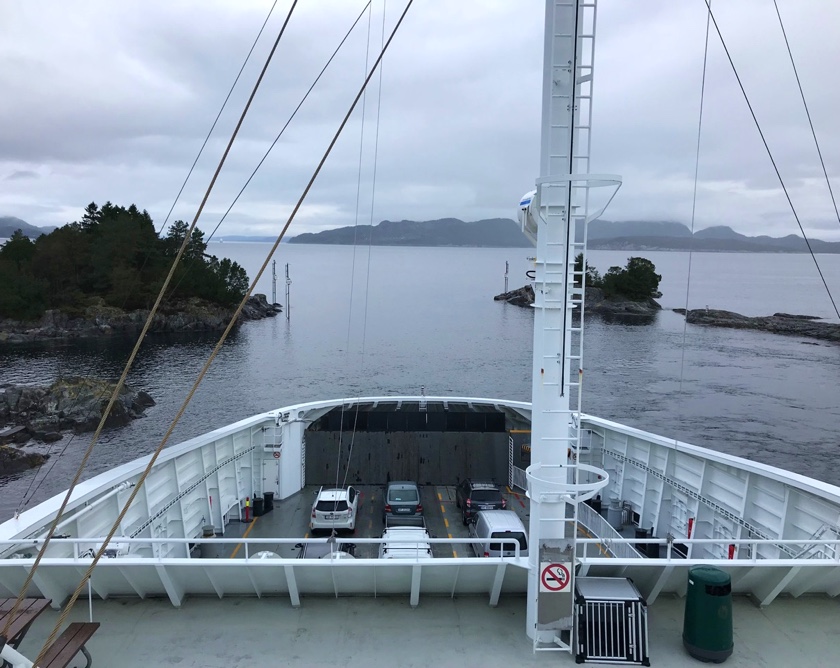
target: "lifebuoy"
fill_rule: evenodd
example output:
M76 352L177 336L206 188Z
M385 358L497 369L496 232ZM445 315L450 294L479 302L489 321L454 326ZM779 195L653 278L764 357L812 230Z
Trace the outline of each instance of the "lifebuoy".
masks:
M275 459L279 459L280 457L280 453L279 451L275 451L273 454L273 456Z

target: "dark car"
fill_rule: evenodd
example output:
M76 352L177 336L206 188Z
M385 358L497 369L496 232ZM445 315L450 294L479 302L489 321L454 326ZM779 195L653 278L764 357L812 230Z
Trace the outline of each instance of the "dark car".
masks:
M462 510L463 525L467 525L476 515L480 510L497 510L506 509L506 501L498 485L490 481L475 480L467 478L460 482L456 489L456 506Z
M424 525L423 508L420 501L420 491L418 486L415 482L407 481L392 481L387 484L384 496L383 521L386 526L407 523Z

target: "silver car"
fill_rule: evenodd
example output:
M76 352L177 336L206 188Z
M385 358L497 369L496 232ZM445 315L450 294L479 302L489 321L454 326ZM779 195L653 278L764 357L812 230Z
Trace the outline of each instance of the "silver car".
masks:
M384 499L383 519L385 526L397 524L417 524L424 525L422 505L420 501L420 492L417 484L409 481L392 481L387 484Z

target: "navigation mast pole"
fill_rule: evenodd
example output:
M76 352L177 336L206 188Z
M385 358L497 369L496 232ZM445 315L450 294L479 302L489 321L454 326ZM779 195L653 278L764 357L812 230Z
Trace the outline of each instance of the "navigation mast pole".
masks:
M530 540L526 631L533 641L535 650L571 650L577 504L595 495L609 481L606 472L579 462L580 395L583 363L582 352L586 225L604 210L589 215L590 187L614 185L613 196L621 179L589 174L591 107L596 0L546 0L540 174L535 189L520 201L520 220L524 232L536 243L532 403L531 466L526 470L531 508L529 527ZM575 255L584 253L584 271L574 272Z

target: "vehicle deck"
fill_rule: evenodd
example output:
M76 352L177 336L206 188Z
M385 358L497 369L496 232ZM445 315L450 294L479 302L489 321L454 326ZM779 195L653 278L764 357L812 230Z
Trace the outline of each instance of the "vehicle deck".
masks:
M487 605L487 597L424 597L418 608L412 609L407 597L368 597L338 598L306 597L299 608L293 608L286 598L188 598L182 608L173 608L167 599L93 601L93 620L103 622L100 631L87 644L95 665L128 668L174 665L184 668L249 668L255 665L318 666L537 666L576 665L572 656L557 652L532 653L531 643L525 633L525 596L504 596L495 609ZM840 601L824 597L792 599L783 597L762 610L744 597L733 598L734 652L725 666L771 668L806 664L810 668L834 668L837 664L836 632ZM681 641L684 600L662 596L649 609L650 665L665 667L703 665L686 654ZM19 650L33 659L58 618L58 611L48 610L35 621ZM67 621L88 621L88 603L80 599Z
M251 539L262 538L302 538L327 537L328 533L320 532L313 536L309 529L309 521L312 504L319 486L307 486L301 492L281 501L275 501L273 510L248 523L233 521L225 529L225 538L246 536ZM428 486L419 486L426 528L433 538L469 538L467 527L463 525L460 511L455 505L455 486ZM355 534L340 532L341 538L380 538L385 527L382 519L384 486L357 485L360 494ZM529 512L528 501L523 493L502 488L503 495L507 500L507 507L517 513L527 528ZM455 557L474 556L470 543L449 545L433 544L433 552L436 557ZM272 551L285 558L297 557L297 552L292 545L275 543L269 540L264 544L250 544L248 554L252 555L261 550ZM244 559L245 550L234 544L219 545L218 557L231 556ZM359 544L356 549L356 558L377 558L378 544Z

